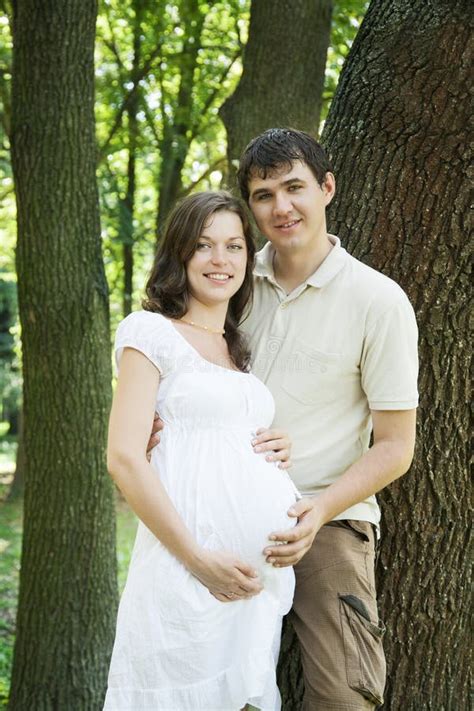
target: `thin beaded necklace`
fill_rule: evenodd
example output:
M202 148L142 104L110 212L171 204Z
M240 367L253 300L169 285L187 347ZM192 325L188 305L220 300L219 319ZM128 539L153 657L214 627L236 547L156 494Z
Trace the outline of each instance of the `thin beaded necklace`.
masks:
M203 325L197 323L191 320L188 320L184 318L181 318L180 321L192 326L206 331L214 334L223 335L225 334L225 329L214 329L210 327Z

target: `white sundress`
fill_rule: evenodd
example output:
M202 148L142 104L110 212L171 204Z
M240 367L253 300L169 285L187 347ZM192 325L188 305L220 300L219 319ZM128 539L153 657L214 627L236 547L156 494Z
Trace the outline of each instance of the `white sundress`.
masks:
M221 603L176 559L140 521L126 584L120 603L104 711L239 711L247 702L264 711L276 711L281 707L275 672L283 616L290 609L294 590L293 568L275 568L266 562L262 552L272 531L286 529L295 522L286 513L298 495L287 473L265 460L265 455L254 453L250 442L257 428L270 426L274 416L274 401L267 387L252 374L233 371L208 362L192 347L169 320L156 313L141 311L129 315L119 326L116 337L117 364L125 346L143 352L161 372L156 408L165 424L159 446L153 450L152 464L184 522L200 545L207 549L229 551L257 569L265 589L252 599Z

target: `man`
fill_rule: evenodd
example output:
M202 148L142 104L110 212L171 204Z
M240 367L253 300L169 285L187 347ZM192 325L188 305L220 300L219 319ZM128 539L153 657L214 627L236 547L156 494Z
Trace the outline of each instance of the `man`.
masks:
M291 129L270 129L251 141L241 157L238 178L241 192L253 213L257 226L269 242L256 257L254 306L243 326L250 340L253 372L268 385L276 401L275 427L284 427L292 438L294 455L291 476L303 496L288 513L299 520L295 527L272 533L265 552L268 561L277 566L295 565L296 589L291 619L301 644L305 686L303 711L367 711L382 703L385 680L385 663L382 645L383 625L378 618L375 592L374 551L380 513L374 494L408 470L413 456L417 399L417 330L413 311L403 291L394 282L350 256L342 247L337 237L327 234L325 211L335 193L335 181L330 163L321 146L308 134ZM254 441L256 452L273 448L263 435Z
M303 496L290 515L298 516L298 526L271 536L279 544L266 549L267 560L278 566L295 565L297 584L292 616L302 651L305 684L304 711L370 710L382 702L385 679L385 664L382 645L383 625L378 621L374 575L374 545L380 514L374 494L407 471L413 458L417 396L417 331L413 311L403 291L393 281L351 257L341 246L338 238L327 234L325 211L335 193L335 181L329 161L319 144L306 133L289 129L271 129L254 139L243 152L238 173L239 187L268 243L256 257L254 305L243 327L249 336L253 357L252 371L268 385L276 400L275 426L284 426L292 437L294 457L290 474Z

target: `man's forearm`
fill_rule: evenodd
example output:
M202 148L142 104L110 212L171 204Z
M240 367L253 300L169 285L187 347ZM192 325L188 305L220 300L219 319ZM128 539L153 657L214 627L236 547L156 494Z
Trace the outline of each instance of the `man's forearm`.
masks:
M271 544L264 551L268 561L276 565L284 566L296 564L310 548L317 533L321 527L351 507L379 491L408 470L413 456L416 425L416 410L406 411L371 411L373 424L374 440L373 446L355 462L332 484L319 495L312 498L304 498L295 503L288 512L290 516L298 516L298 524L290 530L274 532L270 536L270 540L279 543L275 547Z
M337 481L332 484L321 494L315 498L314 506L322 525L330 521L347 509L381 490L408 470L412 459L412 450L401 443L390 441L378 441L342 474Z

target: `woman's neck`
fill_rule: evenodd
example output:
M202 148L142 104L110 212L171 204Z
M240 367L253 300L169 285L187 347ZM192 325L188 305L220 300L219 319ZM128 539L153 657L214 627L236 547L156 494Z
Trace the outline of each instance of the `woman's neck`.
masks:
M228 306L228 302L216 304L216 305L209 306L193 299L190 302L188 309L183 318L188 321L192 321L197 324L210 330L223 330L225 322Z

